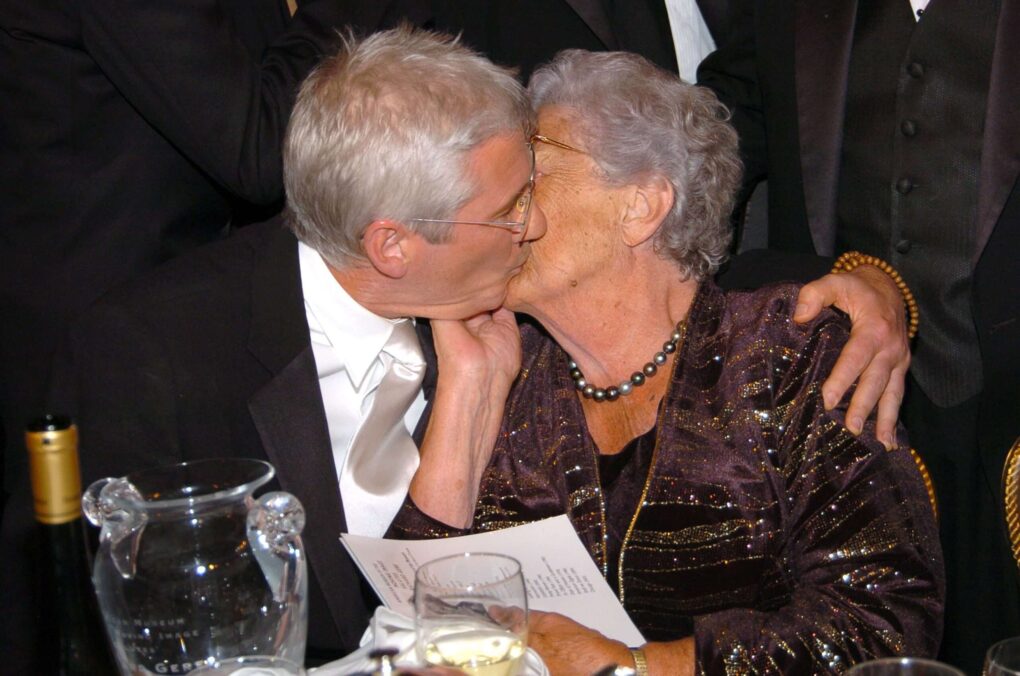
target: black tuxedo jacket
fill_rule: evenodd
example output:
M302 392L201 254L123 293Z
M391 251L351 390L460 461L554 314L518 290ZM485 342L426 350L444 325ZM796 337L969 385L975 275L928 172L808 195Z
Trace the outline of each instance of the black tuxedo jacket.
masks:
M391 24L399 17L409 18L419 24L453 33L460 33L465 41L498 63L518 68L525 83L535 67L549 61L561 49L577 48L595 51L626 50L640 54L668 70L677 71L676 57L664 0L629 0L615 3L620 8L610 9L613 4L600 0L436 0L422 3L415 0L391 0L381 23ZM732 31L733 0L696 0L717 45L724 43Z
M27 418L38 415L53 349L70 320L107 290L190 247L219 238L230 225L252 219L277 209L282 193L280 145L297 85L322 54L338 43L334 28L350 21L375 25L375 6L354 7L340 0L307 0L291 20L283 0L198 0L194 2L114 0L99 3L80 0L0 1L0 267L0 405L7 434L8 491L21 477L24 453L20 435Z
M747 14L734 20L733 25L746 32L706 59L699 71L699 82L711 86L734 111L749 182L767 177L769 184L769 248L783 252L800 252L834 256L837 187L849 60L857 2L841 0L759 0L743 7ZM977 244L974 250L973 305L984 367L984 390L980 401L982 445L990 480L996 487L1005 452L1020 432L1020 277L1015 264L1020 253L1020 98L1020 0L1002 0L990 83L979 182ZM758 252L735 259L731 273L761 283L772 275Z
M79 426L83 483L107 476L120 476L139 468L215 456L249 457L267 460L276 467L276 478L267 489L282 488L298 497L306 510L305 544L309 563L309 658L330 659L355 649L377 602L339 541L345 520L305 314L295 238L280 226L269 223L247 227L232 237L171 262L97 303L72 332L67 350L61 350L55 366L51 406L74 416ZM418 323L428 367L424 388L429 401L435 386L435 360L427 321ZM429 413L427 408L415 437L420 441ZM11 510L22 509L24 500L11 499Z
M198 0L194 2L113 0L100 3L78 0L0 1L0 414L4 495L13 494L3 511L5 565L0 575L0 650L4 655L4 673L43 673L43 666L34 660L33 630L39 607L28 595L39 569L29 562L27 501L28 481L21 433L26 421L42 412L52 354L70 321L107 290L187 248L217 238L226 231L241 203L272 204L282 196L280 144L295 90L302 77L337 40L332 27L350 20L372 23L372 6L353 10L337 0L308 0L291 21L283 0ZM39 646L39 657L53 654L49 643Z

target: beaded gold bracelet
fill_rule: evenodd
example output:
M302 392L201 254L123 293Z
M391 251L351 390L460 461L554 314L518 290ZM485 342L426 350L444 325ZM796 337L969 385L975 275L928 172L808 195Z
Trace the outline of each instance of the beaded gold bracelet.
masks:
M862 265L872 265L885 273L893 280L903 297L908 317L908 338L913 339L917 334L919 323L919 309L913 294L899 273L888 263L880 258L855 251L850 251L842 254L835 262L830 272L834 274L849 272Z
M649 676L647 661L643 648L637 647L631 647L629 649L634 660L635 664L634 672L635 676Z

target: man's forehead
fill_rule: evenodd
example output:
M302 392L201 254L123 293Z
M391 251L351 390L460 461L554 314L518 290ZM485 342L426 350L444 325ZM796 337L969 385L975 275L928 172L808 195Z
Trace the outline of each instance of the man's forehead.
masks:
M527 148L527 138L523 132L501 132L488 137L474 147L472 153L482 162L486 161L480 156L488 156L501 157L511 160L519 156L523 158Z
M468 154L467 170L464 177L471 185L471 196L458 210L458 217L474 220L497 221L505 220L506 216L504 212L510 210L529 183L531 176L531 166L527 140L522 132L494 134L474 147Z
M472 177L493 183L486 188L512 192L526 183L530 176L530 166L527 141L522 133L516 134L504 134L492 136L477 146L472 152L469 166Z

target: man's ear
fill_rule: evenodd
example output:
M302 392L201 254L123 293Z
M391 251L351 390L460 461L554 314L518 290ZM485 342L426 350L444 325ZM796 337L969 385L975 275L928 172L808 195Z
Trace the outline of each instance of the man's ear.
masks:
M373 267L383 275L393 279L399 279L405 276L410 262L409 251L411 240L415 235L402 223L390 220L377 220L370 223L365 230L362 239L364 254Z
M627 201L623 221L623 232L624 242L631 247L638 246L656 234L663 220L674 206L675 192L671 183L662 175L652 175L644 178L641 182L632 185L627 195Z

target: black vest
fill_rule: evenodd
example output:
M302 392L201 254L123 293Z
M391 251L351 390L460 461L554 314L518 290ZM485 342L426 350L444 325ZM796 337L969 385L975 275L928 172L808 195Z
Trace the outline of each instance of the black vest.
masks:
M901 273L918 299L922 320L914 351L912 374L925 393L939 406L952 406L981 391L981 362L971 304L971 280L975 247L978 183L985 112L1000 0L932 0L920 21L915 22L908 0L859 0L849 69L844 137L837 205L838 228L837 250L858 250L888 259Z

